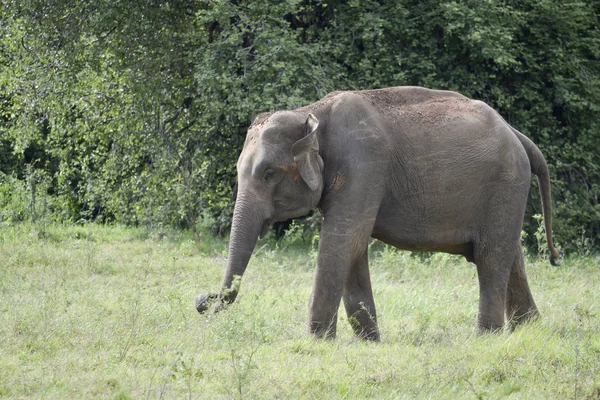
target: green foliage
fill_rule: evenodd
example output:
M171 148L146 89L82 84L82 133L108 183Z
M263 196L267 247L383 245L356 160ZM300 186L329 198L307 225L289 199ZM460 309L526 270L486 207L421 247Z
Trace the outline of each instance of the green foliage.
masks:
M30 219L31 217L26 208L28 201L28 193L24 182L14 177L15 176L0 174L0 222L5 222L12 223Z
M555 211L555 235L565 250L578 250L583 246L597 247L600 230L600 128L596 122L600 107L600 10L595 2L528 1L333 1L314 0L203 1L65 1L57 3L5 0L2 5L0 35L0 172L27 185L27 176L37 169L43 174L51 200L46 211L59 221L97 220L149 226L199 227L207 218L214 220L218 231L225 231L230 223L232 186L235 179L235 164L249 123L259 112L294 108L313 102L332 90L373 88L400 85L415 85L454 90L489 103L517 128L534 140L545 154L551 170ZM529 245L536 247L535 232L538 226L532 215L540 214L539 194L533 189L524 227ZM19 205L9 207L16 218Z

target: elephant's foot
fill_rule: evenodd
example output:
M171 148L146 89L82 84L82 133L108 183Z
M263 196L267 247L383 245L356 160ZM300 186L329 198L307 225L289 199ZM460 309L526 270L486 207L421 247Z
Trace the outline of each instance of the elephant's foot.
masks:
M494 333L503 331L505 325L504 322L504 313L497 312L495 313L489 313L483 314L480 312L477 319L477 326L479 333L483 334L488 333Z
M362 340L375 341L380 341L380 336L374 316L370 316L364 311L354 316L349 317L349 321L357 338Z
M368 330L364 330L356 333L356 337L362 340L373 341L380 341L380 335L378 331L376 330L372 330L366 331Z
M535 321L541 318L541 315L536 307L535 307L524 313L517 313L509 317L509 325L511 330L514 330L518 326L528 321Z
M309 326L310 332L315 339L324 339L331 340L335 339L336 335L336 323L328 324L323 324L318 322L312 321Z
M488 334L499 333L503 331L504 331L504 325L483 325L479 323L477 324L478 332L479 334L483 335Z

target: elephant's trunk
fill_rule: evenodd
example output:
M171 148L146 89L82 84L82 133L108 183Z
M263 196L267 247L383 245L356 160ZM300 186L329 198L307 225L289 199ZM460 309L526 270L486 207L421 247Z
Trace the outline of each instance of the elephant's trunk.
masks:
M256 202L246 196L238 196L234 210L232 225L229 244L229 250L227 263L227 267L220 295L221 300L226 303L232 303L238 294L239 286L235 281L241 278L246 268L264 224L265 220L264 212Z

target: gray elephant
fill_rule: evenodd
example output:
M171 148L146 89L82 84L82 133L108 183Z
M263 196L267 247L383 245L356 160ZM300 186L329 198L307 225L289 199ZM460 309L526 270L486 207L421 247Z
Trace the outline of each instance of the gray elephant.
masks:
M260 114L250 127L237 166L239 188L233 217L226 274L220 293L197 296L196 305L199 312L205 312L213 301L221 308L235 300L240 285L234 285L234 279L243 275L258 238L273 222L303 215L317 207L323 216L318 257L309 309L309 330L316 337L335 338L338 307L342 298L354 332L360 338L378 340L379 334L368 266L368 243L370 236L404 250L442 252L461 255L477 266L480 294L477 324L481 332L503 328L506 315L513 324L540 315L528 286L520 240L520 236L532 173L538 176L548 245L553 265L562 255L553 245L551 230L551 199L548 167L542 154L532 141L510 126L498 113L483 102L470 99L454 92L433 90L417 87L397 87L375 90L334 92L315 103L295 110Z

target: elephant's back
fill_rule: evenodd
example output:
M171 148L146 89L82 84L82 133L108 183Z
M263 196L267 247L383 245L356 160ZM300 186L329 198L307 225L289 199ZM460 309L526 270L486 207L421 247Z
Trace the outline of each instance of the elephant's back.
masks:
M426 103L434 101L445 101L449 100L464 101L470 99L458 93L453 91L429 89L428 88L413 86L401 86L395 87L371 90L356 91L355 93L367 99L380 109L396 108L407 107Z
M519 141L507 125L484 103L472 100L453 99L449 101L425 102L411 109L404 108L404 120L389 124L390 135L395 136L394 154L388 187L388 204L403 204L403 215L398 217L398 224L403 223L414 229L424 229L435 225L437 229L453 231L457 225L469 230L478 224L485 211L496 204L498 198L527 196L531 174L527 155Z

